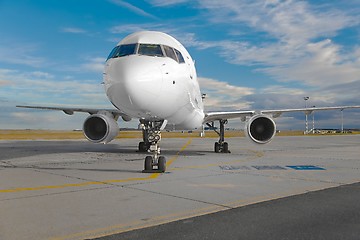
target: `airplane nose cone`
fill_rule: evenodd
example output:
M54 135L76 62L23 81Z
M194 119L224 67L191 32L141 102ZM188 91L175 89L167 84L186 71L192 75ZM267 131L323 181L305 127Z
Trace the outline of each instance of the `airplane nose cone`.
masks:
M115 106L122 110L138 112L143 109L145 113L156 101L161 91L163 79L161 68L161 63L158 61L149 61L140 57L135 58L130 56L112 60L112 62L108 62L105 69L104 81L108 97Z

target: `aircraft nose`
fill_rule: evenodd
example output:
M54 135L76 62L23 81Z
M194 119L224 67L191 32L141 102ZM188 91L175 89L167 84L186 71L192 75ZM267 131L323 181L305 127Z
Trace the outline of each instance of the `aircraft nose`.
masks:
M149 109L149 106L153 104L159 96L161 91L163 78L161 70L161 64L157 62L144 61L141 59L135 59L130 57L126 59L120 59L108 65L106 69L106 77L109 87L107 90L109 96L117 96L116 99L111 99L113 103L119 104L122 109L130 110Z

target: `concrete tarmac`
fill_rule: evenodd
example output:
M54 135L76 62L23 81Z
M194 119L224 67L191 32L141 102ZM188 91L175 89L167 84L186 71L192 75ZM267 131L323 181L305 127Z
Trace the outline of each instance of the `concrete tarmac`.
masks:
M263 240L273 239L282 240L318 240L322 239L327 240L358 240L360 235L360 183L356 183L318 191L312 192L241 207L161 225L108 236L97 239L100 240L131 240L135 239L148 240L165 240L169 239L176 240L196 240L207 239L226 240L230 239Z
M231 154L217 154L212 152L215 139L162 139L162 154L167 157L168 165L166 174L146 174L141 172L146 154L136 152L138 139L121 139L106 145L97 145L82 141L0 141L0 239L91 239L126 232L176 221L223 211L227 212L242 206L360 182L360 135L346 136L286 137L276 137L269 145L254 145L244 138L227 138ZM333 217L343 217L339 211ZM289 215L294 214L289 206ZM309 215L309 220L317 216Z

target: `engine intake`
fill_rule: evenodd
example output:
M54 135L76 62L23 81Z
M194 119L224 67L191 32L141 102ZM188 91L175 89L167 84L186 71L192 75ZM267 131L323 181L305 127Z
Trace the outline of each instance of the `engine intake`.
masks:
M93 114L88 117L85 121L83 125L83 131L86 138L90 141L96 143L107 143L111 141L117 136L119 132L119 128L117 123L113 117L107 115L101 114Z
M271 141L275 135L276 131L276 125L272 118L269 118L271 117L264 115L261 114L253 116L246 125L246 129L245 130L246 134L250 139L256 143L261 144L265 144Z

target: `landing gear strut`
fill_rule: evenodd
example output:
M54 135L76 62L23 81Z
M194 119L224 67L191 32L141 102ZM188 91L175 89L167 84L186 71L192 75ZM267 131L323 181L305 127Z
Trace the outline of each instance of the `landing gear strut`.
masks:
M166 121L149 121L141 120L140 122L143 130L143 142L139 142L139 152L148 152L152 153L152 156L146 156L144 164L144 172L166 172L166 159L164 156L160 156L160 150L159 143L161 140L161 130L166 126Z
M219 120L220 126L220 132L219 132L215 129L214 122L208 123L206 123L209 127L215 131L219 136L219 141L214 143L214 151L217 153L230 153L229 149L228 148L228 144L229 143L225 142L225 136L224 138L225 132L225 130L224 125L228 123L228 121L226 120Z

